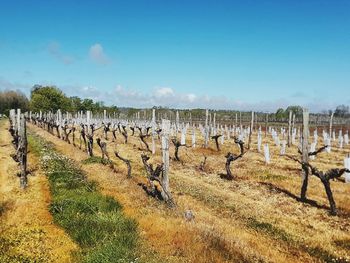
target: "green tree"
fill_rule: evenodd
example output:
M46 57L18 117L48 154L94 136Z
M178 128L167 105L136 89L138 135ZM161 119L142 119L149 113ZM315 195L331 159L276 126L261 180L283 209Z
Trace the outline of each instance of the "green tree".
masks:
M20 108L23 112L28 111L29 105L29 101L28 99L22 92L18 91L9 90L7 91L0 92L0 113L8 115L10 109L15 109Z
M292 111L294 115L295 114L297 116L302 116L303 110L301 106L293 105L295 106L288 106L286 110L285 111L287 115L288 115L290 111Z
M109 107L105 107L103 102L101 101L97 101L99 102L95 102L93 106L93 111L95 112L99 112L99 113L103 112L104 109L108 110L106 109Z
M78 96L74 96L69 98L71 102L72 107L72 111L75 112L82 111L83 109L82 105L82 101L81 98L77 97Z
M54 112L60 109L63 111L72 111L72 102L61 90L56 87L52 86L43 86L35 85L31 92L30 109L34 112L39 112L40 110L46 112L50 111Z
M280 120L284 118L285 118L286 113L283 108L279 108L276 112L275 115L276 119Z
M81 104L83 112L84 111L93 111L94 107L94 103L92 99L83 99Z
M349 107L350 106L340 105L338 106L337 106L334 112L334 115L338 117L345 117L349 115L350 114Z

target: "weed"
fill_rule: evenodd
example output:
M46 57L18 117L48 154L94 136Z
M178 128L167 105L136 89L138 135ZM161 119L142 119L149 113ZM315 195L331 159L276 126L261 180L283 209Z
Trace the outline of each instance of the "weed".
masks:
M265 222L261 222L254 218L248 218L247 221L247 226L261 232L264 232L270 236L271 236L277 240L281 240L290 244L295 243L290 235L283 230L276 227L269 223Z
M259 180L268 181L279 181L286 180L287 178L287 177L282 175L270 173L271 172L267 172L263 173L258 176Z
M114 164L113 162L107 159L102 159L101 157L93 156L94 157L90 157L82 161L83 164L91 164L96 163L106 165L110 165Z

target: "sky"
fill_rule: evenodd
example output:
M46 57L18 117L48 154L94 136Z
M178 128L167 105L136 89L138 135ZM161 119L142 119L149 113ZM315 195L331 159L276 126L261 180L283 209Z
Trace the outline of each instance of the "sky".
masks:
M38 1L0 0L0 89L19 89L29 96L31 87L36 84L57 86L70 96L75 95L102 101L109 105L141 107L164 106L180 108L202 108L274 111L278 108L298 104L316 112L329 109L341 104L350 105L350 1L297 0L259 1L241 0L217 1L164 1L151 0L139 1L94 1L90 0L78 1L53 0Z

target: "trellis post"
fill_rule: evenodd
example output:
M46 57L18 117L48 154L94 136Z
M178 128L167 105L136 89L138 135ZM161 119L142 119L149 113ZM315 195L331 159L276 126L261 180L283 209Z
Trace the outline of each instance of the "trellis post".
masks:
M303 111L303 123L302 144L302 163L308 163L309 159L309 149L308 145L309 129L309 113L308 109L304 108ZM302 200L306 200L306 195L308 184L308 175L309 175L307 166L305 169L303 166L302 173L302 179L301 198Z

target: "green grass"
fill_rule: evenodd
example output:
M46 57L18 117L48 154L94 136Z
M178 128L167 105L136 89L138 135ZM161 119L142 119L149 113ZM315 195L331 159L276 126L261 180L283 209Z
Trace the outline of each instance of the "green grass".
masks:
M136 251L139 236L136 222L128 218L123 214L121 205L112 198L103 195L98 191L98 187L96 183L87 180L84 174L73 161L58 154L54 151L53 147L45 142L39 137L31 135L29 138L29 142L32 152L40 155L42 168L45 170L49 180L52 197L52 201L50 209L56 223L62 227L81 248L81 250L76 256L78 261L85 262L133 262L137 256Z
M287 178L286 176L275 174L268 172L265 172L261 173L260 172L258 176L259 180L268 181L279 181L286 180Z
M277 240L280 240L286 242L290 244L295 243L292 236L290 235L282 229L278 228L275 226L267 222L262 222L254 218L250 217L251 218L247 218L247 226L256 230L260 232L264 232L265 233Z

